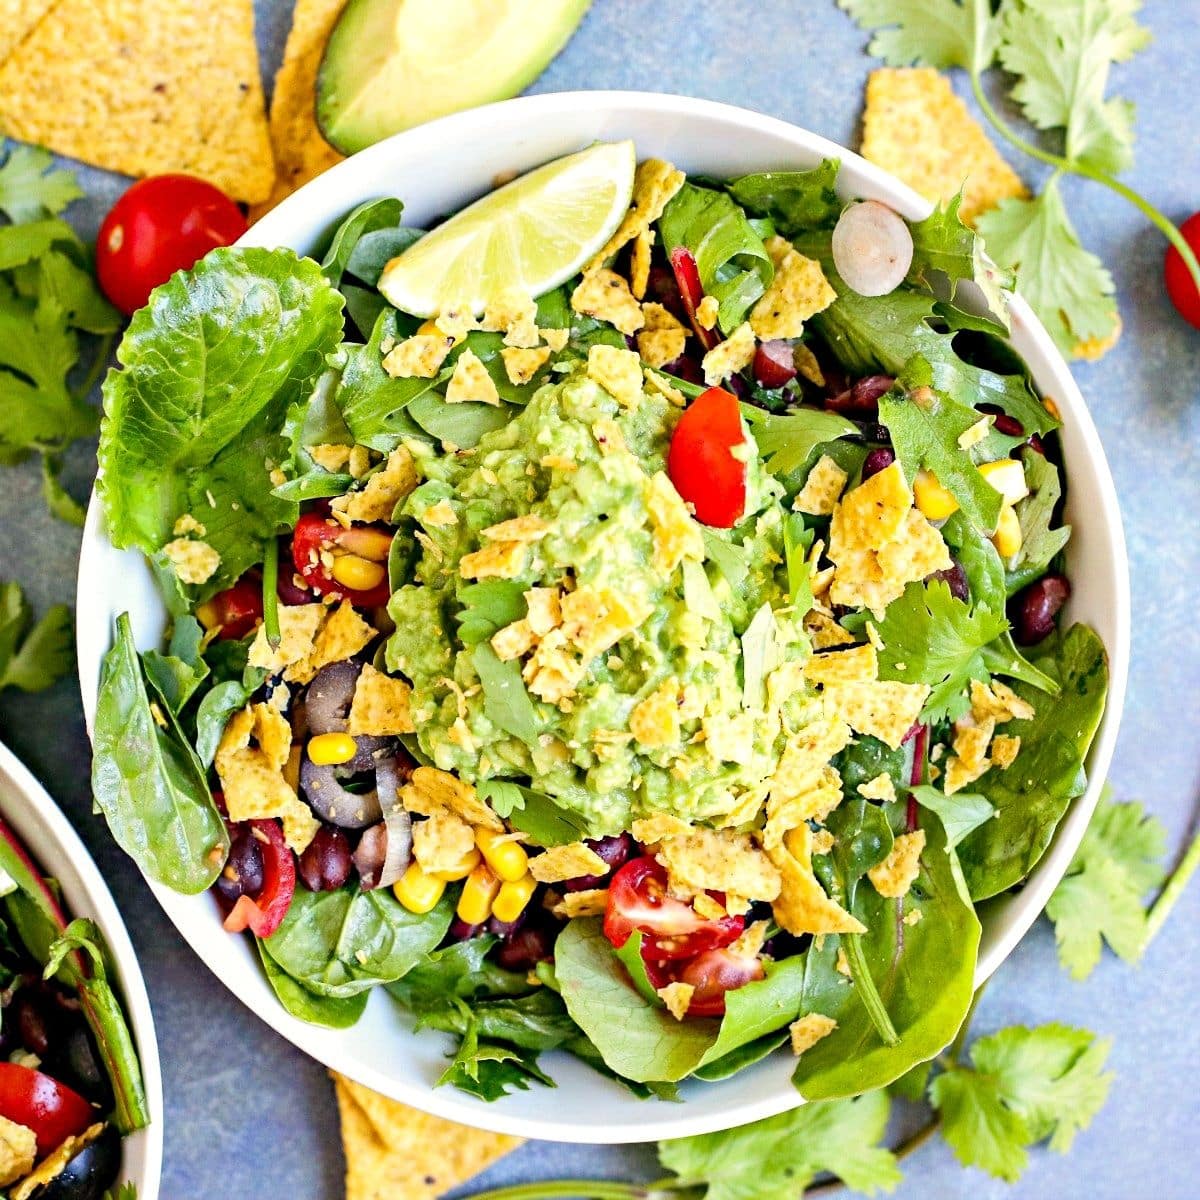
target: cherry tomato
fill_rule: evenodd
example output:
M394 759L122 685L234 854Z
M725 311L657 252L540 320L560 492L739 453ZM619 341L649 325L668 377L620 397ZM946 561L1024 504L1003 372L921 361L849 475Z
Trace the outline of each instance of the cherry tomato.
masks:
M0 1115L34 1131L37 1142L38 1159L54 1150L68 1138L80 1134L96 1120L96 1112L86 1099L70 1088L42 1072L14 1063L0 1062Z
M706 350L714 347L720 341L720 335L716 329L705 329L698 322L696 312L704 297L703 288L695 255L687 247L679 246L671 251L669 257L684 307L699 341Z
M166 174L141 180L128 189L118 200L102 224L97 241L96 268L101 288L114 305L128 316L146 304L152 290L169 279L176 271L189 269L212 248L234 243L247 229L246 218L236 204L211 183L185 174Z
M281 826L274 820L254 820L249 823L261 847L263 870L263 885L257 897L240 896L224 921L224 929L229 932L241 932L248 928L258 937L265 938L274 933L284 919L294 895L296 879L296 864L292 853L286 844Z
M222 640L239 640L246 637L263 616L262 589L261 579L249 574L242 577L230 587L218 593L200 607L201 619L206 628L218 628L217 639Z
M692 906L667 895L667 872L652 857L641 857L626 863L611 879L603 929L607 939L618 948L623 947L634 930L643 932L642 955L646 963L657 963L690 958L704 950L727 945L738 937L744 929L744 919L738 915L712 920L701 917Z
M376 526L357 526L347 529L318 509L301 516L293 532L292 557L296 570L311 587L322 593L338 595L361 607L385 606L391 595L385 571L382 581L372 588L357 590L346 586L333 577L324 554L340 551L376 562L386 561L392 533Z
M765 974L761 960L756 956L743 956L723 948L705 950L683 966L678 977L681 982L689 984L695 988L690 1001L687 1016L708 1017L724 1015L726 993L763 978Z
M774 339L759 344L756 349L752 370L756 381L764 388L774 390L782 387L796 377L795 353L792 343L782 339Z
M669 447L667 463L669 477L682 498L693 505L697 519L706 525L723 528L733 527L744 514L746 502L747 465L734 456L734 450L747 444L736 397L719 387L709 389L691 403L675 428Z
M1200 328L1200 292L1182 256L1174 246L1169 246L1165 258L1164 272L1166 287L1171 300L1182 317L1195 327ZM1200 211L1190 217L1179 229L1193 252L1200 256Z

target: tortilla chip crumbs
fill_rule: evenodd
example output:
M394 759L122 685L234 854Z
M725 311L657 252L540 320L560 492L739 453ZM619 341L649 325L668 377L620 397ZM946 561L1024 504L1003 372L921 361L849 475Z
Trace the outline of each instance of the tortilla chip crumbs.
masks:
M810 1013L793 1022L789 1027L791 1047L794 1055L798 1057L837 1028L837 1021L820 1013Z
M213 576L219 568L221 559L217 551L206 542L179 536L162 547L162 553L171 564L180 582L186 585L201 585Z
M253 203L269 196L275 175L265 112L251 0L178 0L165 7L160 0L60 0L26 36L19 49L0 65L0 126L9 137L39 144L106 169L139 176L182 171L205 178L236 199Z
M775 275L768 289L751 310L749 323L755 335L762 341L800 337L807 320L830 306L838 296L826 278L819 262L801 255L786 239L776 236L767 240L766 248L775 266Z
M884 802L892 802L897 798L893 779L888 773L883 772L858 787L859 794L868 799Z
M392 450L383 466L368 478L364 487L335 498L331 503L331 509L337 513L342 513L353 522L368 523L390 521L396 505L414 490L418 482L416 467L411 454L405 446Z
M666 379L652 370L648 369L644 371L644 382L647 390L661 395L677 408L686 408L686 399L682 392L669 383Z
M968 763L956 755L952 755L946 760L943 781L943 790L946 795L952 795L982 777L990 767L990 760L986 758L974 763Z
M429 874L452 874L475 847L475 836L471 825L456 814L444 808L436 808L425 820L412 822L413 855L423 871Z
M529 869L535 880L544 883L557 883L585 876L606 874L608 870L607 864L592 849L582 842L575 842L546 849L529 860Z
M487 331L503 333L504 344L511 347L530 348L537 346L539 341L539 331L536 324L537 305L532 297L518 288L510 287L491 299L486 306L480 327Z
M932 202L949 201L963 189L960 217L968 224L1006 198L1025 198L1029 192L952 89L948 78L931 68L881 68L871 73L867 84L861 154L904 181Z
M547 363L553 351L550 346L535 348L504 347L500 352L508 379L515 386L522 386L530 382L541 368Z
M452 338L439 333L413 334L397 344L383 357L382 366L386 373L393 378L416 378L431 379L437 376L454 343Z
M585 275L571 296L571 308L577 313L607 322L626 335L632 335L642 328L644 321L642 308L631 292L628 282L615 272L604 267Z
M283 774L291 744L290 724L274 707L262 703L247 706L235 714L227 723L214 758L214 765L221 784L229 817L234 821L273 818L281 819L286 844L297 853L303 852L317 832L319 823L308 806L288 783ZM250 746L253 738L258 746Z
M457 359L445 393L445 400L448 404L475 402L498 406L501 401L495 384L482 361L470 349L464 349Z
M843 720L856 732L878 738L893 749L899 748L912 725L916 722L931 690L928 685L883 681L865 681L850 683L837 683L826 685L823 693Z
M955 724L955 731L952 744L955 753L967 766L974 766L985 760L996 723L990 717L978 724L970 716L959 719Z
M524 570L528 555L528 543L514 540L495 543L483 547L476 551L463 555L459 563L459 571L462 577L468 579L501 578L515 578Z
M644 488L644 501L653 533L653 564L655 569L669 576L685 558L702 562L705 553L702 531L665 472L658 471L648 480Z
M687 896L710 890L727 892L757 900L771 901L780 893L780 876L767 855L747 834L696 826L689 829L687 833L667 838L662 842L656 856L668 873L670 890L676 895Z
M346 445L323 443L306 448L307 452L314 462L324 471L335 474L343 472L349 463L352 448Z
M825 376L818 360L812 350L803 343L795 343L793 347L793 361L798 374L819 387L824 387L826 383Z
M677 1021L681 1021L686 1017L695 989L693 985L680 981L675 981L656 990L657 994L663 1002L667 1010Z
M586 369L588 378L604 389L624 408L631 410L637 409L643 397L642 381L643 377L640 359L634 351L604 344L594 344L589 350Z
M631 830L635 839L640 843L647 846L655 845L667 838L685 835L691 831L692 826L675 815L663 812L653 814L647 817L635 819Z
M805 678L811 683L823 685L834 683L846 683L872 681L877 678L878 668L876 648L868 642L845 649L837 649L816 654L805 662L803 669Z
M474 826L487 828L495 832L504 832L504 823L484 800L480 798L474 786L448 772L429 766L418 766L412 774L412 786L433 805L448 810Z
M646 303L643 308L645 324L637 336L638 351L643 361L650 367L656 369L664 367L680 356L684 351L688 333L683 324L665 307L657 303Z
M812 833L808 826L802 824L788 834L784 842L768 851L772 862L778 870L781 880L780 891L772 906L775 918L784 929L793 934L864 933L866 927L827 895L813 872L811 863Z
M720 305L715 296L705 295L697 306L696 311L696 323L703 329L707 331L715 328L719 317Z
M367 663L363 668L356 685L348 718L347 731L353 736L395 736L414 732L415 728L410 708L411 688L407 682L383 673Z
M649 229L652 224L660 218L667 204L683 185L687 176L671 164L662 160L653 158L642 161L636 168L631 206L621 223L605 245L585 266L585 274L597 269L627 244Z
M629 728L638 743L647 748L658 748L678 743L680 736L680 686L678 680L669 679L637 704L630 713Z
M710 387L720 383L749 366L754 358L756 347L755 337L749 322L743 322L727 338L705 354L702 360L702 367L705 381Z
M277 647L271 647L264 627L260 625L248 655L248 664L275 675L309 658L318 629L328 610L321 603L292 606L280 606L278 614L280 639Z
M521 1144L521 1139L465 1127L411 1108L372 1091L332 1072L338 1104L346 1165L345 1200L434 1200L471 1178Z
M630 286L633 296L640 301L644 298L648 286L651 261L652 248L656 234L650 230L644 230L634 240L630 257Z
M885 898L898 899L906 895L920 872L920 856L925 846L926 838L924 830L917 830L897 835L888 856L880 863L868 870L868 877L878 893Z
M990 718L998 725L1014 719L1027 720L1032 719L1036 711L1033 705L1021 697L1008 685L997 679L993 679L990 684L977 680L972 680L970 690L971 714L979 724Z
M831 515L848 479L848 475L833 458L823 454L810 472L803 486L793 501L793 508L797 511L813 515Z
M37 1137L32 1129L0 1115L0 1187L7 1187L33 1170L37 1157Z
M593 888L564 894L549 907L552 914L563 919L571 919L582 917L603 916L607 910L608 888Z
M1011 766L1018 756L1021 744L1020 736L996 735L991 743L990 756L992 764L1002 770Z

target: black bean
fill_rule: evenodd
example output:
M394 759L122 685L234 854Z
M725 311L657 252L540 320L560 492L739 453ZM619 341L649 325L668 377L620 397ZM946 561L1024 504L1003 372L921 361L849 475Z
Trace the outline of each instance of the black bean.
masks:
M229 854L226 864L217 878L215 886L223 898L233 905L243 895L257 897L263 886L263 864L261 848L248 823L234 825Z
M553 932L544 926L530 924L524 926L509 938L501 942L495 952L496 963L504 969L514 971L528 971L553 954Z
M619 835L596 839L589 839L585 842L606 864L609 870L601 874L582 876L564 882L559 885L562 891L571 892L593 889L597 887L614 871L618 869L631 857L636 853L637 846L630 834L626 832Z

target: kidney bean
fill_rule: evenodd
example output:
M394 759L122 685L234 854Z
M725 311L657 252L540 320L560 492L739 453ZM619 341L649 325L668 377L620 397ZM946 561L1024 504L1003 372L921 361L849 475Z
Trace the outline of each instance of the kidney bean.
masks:
M879 399L889 391L895 382L893 377L885 375L872 375L857 380L849 388L826 400L826 407L845 416L873 416L877 412Z
M689 320L674 272L668 267L654 263L650 270L647 287L647 299L659 303L685 324Z
M522 927L513 935L500 943L495 952L496 962L504 969L514 971L528 971L544 960L553 956L554 935L551 930L543 926L529 924Z
M592 889L598 887L609 875L637 853L637 844L629 833L625 832L619 835L597 839L589 839L585 842L606 864L609 870L602 874L582 876L564 882L558 885L565 893Z
M1007 413L1002 412L995 415L993 424L996 431L1006 436L1019 437L1024 437L1024 429L1020 422Z
M16 1029L21 1044L26 1050L43 1058L47 1055L51 1042L52 1028L46 1014L36 997L29 989L23 989L18 995L13 1005Z
M232 905L244 894L253 898L257 896L263 887L264 877L261 847L248 824L233 825L230 851L226 864L217 878L215 886L222 897Z
M934 573L931 578L940 579L946 582L952 595L961 601L969 601L969 586L963 565L954 559L950 568Z
M894 451L887 447L877 447L868 453L863 464L862 473L863 481L891 466L894 462L896 457Z
M300 856L298 862L300 878L310 892L320 892L334 890L342 886L349 877L352 864L352 856L347 836L339 829L324 825L317 831L312 841Z
M470 924L455 916L451 924L447 935L450 942L455 943L466 941L478 936L484 929L484 924Z
M1029 585L1010 602L1009 613L1016 642L1024 646L1035 645L1045 639L1054 629L1056 617L1071 594L1070 581L1062 574L1050 573Z

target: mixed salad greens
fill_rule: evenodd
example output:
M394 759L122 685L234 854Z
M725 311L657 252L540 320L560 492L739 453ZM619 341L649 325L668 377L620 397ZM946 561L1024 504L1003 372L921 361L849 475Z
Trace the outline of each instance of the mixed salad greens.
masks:
M837 196L838 162L723 181L693 178L624 144L581 152L628 160L626 195L563 273L534 290L496 272L478 207L426 233L403 225L400 200L369 201L344 219L320 264L286 250L220 249L160 287L133 320L104 389L100 489L111 539L146 553L171 613L166 648L138 654L126 616L104 665L95 724L94 794L116 837L149 877L187 894L212 888L231 932L251 931L278 999L294 1015L335 1028L354 1024L379 984L422 1025L454 1035L458 1048L442 1079L488 1100L541 1079L540 1052L565 1049L644 1095L673 1097L681 1079L720 1080L790 1044L797 1088L809 1100L852 1096L894 1081L950 1044L970 1008L980 928L974 905L1022 883L1086 781L1084 761L1105 704L1107 656L1093 630L1058 623L1067 596L1059 420L1005 337L1006 284L952 205L911 226L882 205ZM955 303L965 280L982 286L995 320Z

